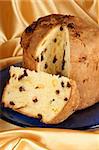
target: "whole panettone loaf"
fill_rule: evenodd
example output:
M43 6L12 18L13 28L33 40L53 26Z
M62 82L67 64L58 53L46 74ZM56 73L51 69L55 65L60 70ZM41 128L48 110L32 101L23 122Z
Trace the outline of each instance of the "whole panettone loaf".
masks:
M78 109L86 108L87 107L92 105L97 102L99 102L99 29L95 27L93 27L82 20L76 17L64 15L54 14L44 17L43 17L34 22L28 27L26 29L22 35L21 41L21 45L23 48L23 52L24 66L29 69L32 70L42 71L54 74L60 74L64 76L68 77L76 81L80 94L80 103Z
M52 75L47 73L41 72L30 71L30 70L18 67L11 67L10 70L10 78L9 82L5 88L4 91L2 98L2 102L3 102L5 107L7 107L11 108L16 111L20 112L28 116L29 116L41 119L44 123L55 124L61 122L67 118L74 112L75 112L78 106L79 102L79 95L76 84L74 81L65 77L57 75Z

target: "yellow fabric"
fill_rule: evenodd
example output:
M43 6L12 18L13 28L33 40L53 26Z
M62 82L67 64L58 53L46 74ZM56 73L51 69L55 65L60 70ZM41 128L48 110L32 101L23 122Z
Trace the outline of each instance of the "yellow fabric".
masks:
M98 26L99 22L99 0L0 0L0 69L2 69L8 66L9 65L22 61L22 50L20 46L20 38L21 34L26 27L34 20L35 20L40 17L43 16L53 13L61 13L65 14L78 16L80 17L90 24L93 24L93 26ZM90 150L99 150L99 129L95 132L88 133L84 132L70 130L54 129L42 129L36 128L20 130L15 126L14 126L3 121L0 121L0 134L0 150L20 150L24 149L29 150L43 150L47 149L52 150ZM17 130L12 131L9 129L11 129L14 128ZM9 131L4 132L4 130L9 130Z
M95 133L86 132L86 133L81 132L77 131L67 130L60 129L62 130L56 129L37 129L39 128L31 129L32 128L25 130L26 129L15 130L3 132L0 133L0 142L1 146L0 150L13 150L11 149L18 150L55 150L99 150L99 134Z

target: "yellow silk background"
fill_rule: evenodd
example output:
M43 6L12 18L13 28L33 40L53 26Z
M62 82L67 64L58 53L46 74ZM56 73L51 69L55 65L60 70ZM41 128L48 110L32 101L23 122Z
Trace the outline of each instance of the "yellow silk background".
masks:
M0 0L0 69L2 69L12 64L23 61L22 60L22 49L20 46L20 38L21 34L28 25L38 18L52 13L61 13L65 14L78 16L80 17L90 24L93 24L93 26L99 26L99 0ZM45 149L52 150L88 150L86 149L95 150L99 150L99 130L87 132L76 131L63 129L41 129L37 128L27 129L17 129L18 127L12 125L5 122L1 120L0 123L0 150L23 150L21 149L30 150L47 150ZM11 130L12 128L17 130Z

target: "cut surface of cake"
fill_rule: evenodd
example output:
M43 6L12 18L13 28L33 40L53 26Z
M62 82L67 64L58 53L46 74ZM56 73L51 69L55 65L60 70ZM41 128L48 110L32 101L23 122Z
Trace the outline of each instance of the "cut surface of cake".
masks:
M52 29L49 33L38 45L36 50L35 59L37 63L37 67L36 65L37 71L43 71L51 74L51 73L55 74L59 74L67 76L67 71L65 70L68 70L68 63L67 59L69 59L69 54L66 53L67 52L69 53L69 50L66 51L66 49L69 49L68 40L69 39L67 33L68 35L68 31L66 27L64 26L57 25L54 29Z
M55 124L61 122L67 118L74 112L75 112L78 106L79 102L79 94L77 89L76 84L73 80L67 78L59 75L52 75L44 72L40 72L30 71L30 70L18 67L13 67L13 65L10 69L10 77L9 82L6 86L2 97L2 103L3 101L5 107L7 107L31 117L39 118L42 122L51 124Z

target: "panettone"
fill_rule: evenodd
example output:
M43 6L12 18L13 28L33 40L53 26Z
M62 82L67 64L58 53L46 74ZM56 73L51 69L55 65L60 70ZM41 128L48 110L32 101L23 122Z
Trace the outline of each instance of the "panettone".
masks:
M13 67L13 65L10 69L10 78L9 82L5 88L3 94L2 101L5 107L8 107L13 109L14 110L29 116L41 119L44 123L55 124L61 122L67 118L74 112L75 112L78 106L79 102L79 95L76 84L73 80L67 78L59 75L52 75L44 72L40 72L30 71L30 70L18 67Z
M78 109L86 108L87 107L92 105L97 102L99 102L99 29L88 24L84 21L79 18L71 16L56 14L51 14L53 15L46 16L41 18L34 22L29 26L27 27L22 35L21 41L21 45L23 48L23 54L24 64L25 68L27 68L31 70L42 71L53 74L60 74L64 76L72 79L76 81L79 90L80 96L80 103Z

